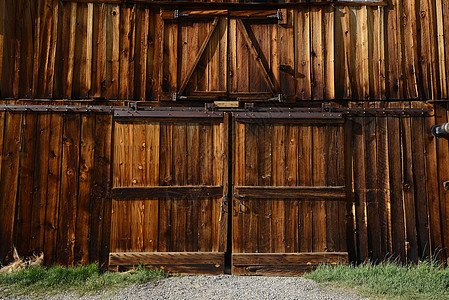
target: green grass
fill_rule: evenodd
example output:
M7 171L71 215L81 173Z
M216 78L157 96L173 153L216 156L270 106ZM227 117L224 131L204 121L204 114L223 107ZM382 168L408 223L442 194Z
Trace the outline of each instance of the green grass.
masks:
M402 266L395 263L388 263L377 265L368 263L357 266L343 265L322 265L315 271L304 276L319 283L328 284L333 284L339 287L346 287L353 288L363 296L375 298L398 299L449 299L449 268L443 268L439 263L431 261L426 261L413 265L408 265Z
M104 272L95 264L90 265L75 267L64 267L56 266L49 268L32 268L11 273L5 274L0 274L0 296L17 295L50 295L65 291L72 292L80 295L93 293L98 291L111 290L132 284L149 283L153 282L169 276L161 270L152 270L141 267L136 268L127 273Z

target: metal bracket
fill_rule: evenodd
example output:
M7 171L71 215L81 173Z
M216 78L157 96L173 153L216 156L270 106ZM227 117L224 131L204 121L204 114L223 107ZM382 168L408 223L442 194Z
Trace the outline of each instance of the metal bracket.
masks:
M281 103L285 102L285 98L284 98L283 94L279 94L275 97L270 98L267 100L272 101L276 101Z
M138 110L138 106L137 102L128 102L127 105L130 111L131 110L136 111Z
M181 17L185 17L189 16L189 14L181 13L180 14L179 10L174 10L174 17L175 19Z
M215 109L215 104L213 103L205 103L205 111L214 111Z
M245 110L252 111L254 110L254 103L244 103L244 106Z
M268 15L267 18L275 18L279 20L282 20L282 13L279 9L276 13L277 14Z

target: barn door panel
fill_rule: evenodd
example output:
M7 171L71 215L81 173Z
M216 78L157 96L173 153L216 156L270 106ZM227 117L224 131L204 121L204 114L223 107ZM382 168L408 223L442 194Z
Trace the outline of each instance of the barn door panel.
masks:
M295 93L294 82L294 72L293 19L288 10L266 10L262 11L230 11L229 39L230 75L230 96L242 100L265 100L269 99L282 101L293 97Z
M308 125L304 124L267 122L263 120L248 122L236 119L235 128L235 137L232 224L232 274L300 274L324 262L347 261L346 233L345 229L346 199L344 184L343 131L341 124Z
M224 254L226 250L227 230L227 160L226 151L227 129L223 118L209 120L189 118L189 119L126 121L115 121L114 136L113 186L112 192L113 198L110 268L124 268L140 264L155 267L163 267L169 271L187 273L219 274L224 272Z
M163 11L162 15L163 21L163 56L162 69L163 77L161 99L170 100L184 100L194 97L198 98L215 99L226 97L227 78L226 74L227 68L227 10L201 11L187 10L181 11L175 10L173 11Z

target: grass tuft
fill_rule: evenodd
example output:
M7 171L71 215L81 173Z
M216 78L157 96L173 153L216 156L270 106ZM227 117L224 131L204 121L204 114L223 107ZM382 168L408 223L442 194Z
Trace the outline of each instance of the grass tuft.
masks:
M163 270L152 270L140 266L126 273L104 272L95 264L76 267L66 267L56 266L49 268L31 268L11 273L0 274L0 296L21 295L32 295L36 296L43 295L50 295L62 292L72 292L80 295L87 294L92 294L96 292L115 289L133 284L154 283L160 279L169 277Z
M304 275L305 278L311 279L319 283L329 284L331 283L341 287L347 287L354 288L364 296L401 299L449 299L449 268L443 268L440 263L432 261L424 261L414 265L401 265L391 262L380 264L365 263L357 266L345 265L321 265L316 270L311 273Z

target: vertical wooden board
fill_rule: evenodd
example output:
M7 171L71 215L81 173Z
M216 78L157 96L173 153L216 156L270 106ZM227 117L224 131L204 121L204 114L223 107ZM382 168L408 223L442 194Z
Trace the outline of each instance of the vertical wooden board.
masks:
M213 132L211 124L201 124L199 129L200 161L199 171L200 173L200 185L211 185L212 181L212 174L213 150L212 146L213 140ZM200 212L198 224L199 228L198 239L199 247L199 251L211 251L212 247L212 229L211 225L212 219L212 200L209 198L205 198L201 200Z
M74 58L73 77L73 87L71 96L75 99L86 98L88 90L86 86L86 76L87 58L88 42L87 38L88 32L88 9L87 4L80 4L77 8L76 24L77 24L75 32Z
M212 182L214 186L225 186L224 179L228 176L225 164L227 164L225 151L224 146L225 130L225 126L223 123L213 124L213 169ZM226 234L223 230L228 230L221 225L224 221L223 217L226 217L225 212L225 205L223 197L227 195L227 191L224 187L222 197L217 197L213 199L212 212L212 251L216 252L223 247L222 243L227 239L221 240L222 236ZM195 204L189 204L189 206ZM188 212L190 213L190 208Z
M388 99L400 99L403 95L403 79L401 79L402 75L402 60L401 35L402 24L399 17L401 11L400 0L393 0L386 10L385 18L387 34L386 45L386 61L387 81Z
M172 142L173 130L173 124L160 124L160 159L159 164L160 168L159 175L159 184L163 186L172 185L173 183L173 164L172 160L173 146ZM158 251L163 252L170 251L171 221L171 200L169 199L159 200L159 222Z
M249 87L249 92L265 91L265 86L261 75L261 71L254 57L251 52L248 59L248 68L249 66L248 72L249 84L248 89ZM253 38L253 41L255 41L255 46L257 42L257 44L260 51L261 51L259 42L260 38L260 33L262 24L252 24L247 21L246 29L249 36Z
M54 95L55 69L56 59L56 54L58 35L58 28L60 25L59 20L60 20L58 16L61 8L59 7L61 6L60 2L53 2L53 6L52 9L53 11L50 44L48 58L48 69L45 73L46 79L46 83L45 87L44 96L52 98Z
M381 233L379 219L379 208L378 195L379 189L378 182L377 163L376 165L377 157L376 119L372 117L364 118L364 124L365 160L365 172L366 206L368 237L368 243L370 258L375 261L380 261L384 258L381 257Z
M113 252L122 252L126 251L125 249L121 249L119 241L120 231L119 222L123 222L123 220L119 217L119 213L121 204L120 201L113 200L112 202L111 221L111 232L110 247L110 251Z
M187 126L187 152L186 150L187 158L187 185L199 185L199 156L199 124L195 123L189 123ZM198 251L198 219L199 215L200 201L193 199L187 199L189 210L185 212L189 225L186 230L186 251L190 252L193 251Z
M0 20L1 18L2 22L0 22L0 50L1 48L0 55L0 80L3 79L1 74L2 74L3 61L4 51L4 46L5 32L5 24L6 17L5 13L6 1L2 1L0 4ZM0 92L1 90L2 86L0 84ZM1 96L1 91L0 94Z
M402 165L403 175L403 186L404 216L406 232L406 256L408 262L416 262L418 259L417 231L416 226L416 212L414 192L416 188L413 175L412 139L410 118L401 118L401 125L402 157L403 167ZM402 105L406 107L410 107L407 103Z
M154 60L153 67L154 65L153 74L153 82L154 82L152 90L152 94L153 98L160 100L160 93L162 92L161 87L163 72L162 74L163 62L163 53L164 31L164 22L161 16L162 10L158 13L152 13L152 16L154 16L152 24L154 24Z
M359 99L369 99L370 95L369 84L369 62L370 58L369 53L369 34L373 28L369 28L368 7L361 7L357 12L357 30L356 53L356 78L358 94Z
M444 23L449 23L443 21L444 17L443 16L443 4L446 1L436 0L435 2L436 26L438 57L439 80L441 97L447 99L448 97L447 88L448 90L447 81L447 76L445 53L445 25L446 25L449 30L449 24ZM449 6L446 4L447 8Z
M53 14L53 5L52 1L43 1L39 12L40 16L36 21L36 31L38 31L39 40L36 44L35 53L35 62L33 79L34 85L33 89L34 97L42 98L49 95L45 92L48 82L50 69L49 68L49 62L52 48L54 41L52 44L52 38L54 34L54 30L52 27L53 22L59 18Z
M133 56L130 50L134 49L134 45L130 46L134 41L133 37L133 33L135 29L134 24L134 10L129 6L124 5L120 9L120 21L119 54L119 98L124 100L127 99L131 99L130 78L131 73L130 66L130 61Z
M322 29L323 25L322 16L322 12L321 8L311 7L310 15L310 19L311 43L311 76L312 92L312 96L314 100L320 100L324 98L324 59L323 34Z
M233 142L234 148L233 158L234 164L234 186L243 186L245 182L245 124L243 123L234 122L234 129L235 134ZM243 219L243 212L242 199L236 198L238 197L233 197L232 205L233 209L232 211L233 215L232 224L232 252L239 253L244 253L243 240L243 232L244 228Z
M415 1L409 1L403 4L404 44L404 48L405 60L404 64L405 74L405 85L406 91L405 96L409 99L414 99L419 97L418 90L418 83L419 81L417 65L418 61L417 24L416 20L420 20L417 16L417 12L416 5Z
M69 26L68 31L63 31L63 39L68 40L64 45L68 47L64 49L68 52L63 53L63 56L67 55L64 61L63 66L63 75L65 78L65 85L63 88L63 98L71 98L72 91L73 87L73 70L74 66L75 44L75 37L76 23L77 7L78 7L77 3L70 3L70 17L66 17L69 19Z
M353 142L354 188L355 198L357 241L357 257L359 261L365 261L368 257L368 235L367 226L366 205L366 195L365 188L366 190L365 171L365 155L364 123L363 118L353 118Z
M334 76L335 97L337 98L346 99L350 98L350 81L349 83L348 55L350 50L348 46L349 40L350 35L348 26L346 25L349 18L347 15L347 7L335 7L334 24L334 70L335 78Z
M33 57L32 79L31 94L31 98L35 98L37 93L37 82L39 66L39 61L41 37L41 31L40 33L41 25L41 16L43 16L41 8L41 2L37 2L32 8L38 17L34 18L33 19L34 40L32 53ZM3 4L0 4L0 18L3 19L2 14L2 8ZM0 47L2 47L2 38L0 38ZM0 71L1 69L1 61L0 63ZM0 61L1 59L1 53L0 55ZM0 30L1 33L1 27Z
M326 178L325 178L327 186L338 186L340 182L338 181L340 159L339 153L341 150L339 147L339 126L328 126L325 137L326 153L325 170L324 170ZM340 203L335 201L328 201L326 204L326 250L331 252L335 252L339 250L339 242L340 238L339 225L343 220L339 220L339 209Z
M273 186L285 186L286 184L285 176L286 158L286 125L274 124L273 127L272 160L273 161L272 170L272 179ZM285 211L284 200L280 199L272 199L272 212L273 216L272 221L272 251L275 253L285 253Z
M404 215L402 193L402 163L401 148L400 125L399 117L388 117L387 121L388 131L388 152L389 168L390 204L391 232L392 249L391 253L395 259L398 259L404 263L406 259L405 250L405 232ZM392 104L388 107L393 108L397 105L396 104Z
M142 252L144 249L144 234L143 230L144 218L144 208L145 200L133 200L126 203L128 206L129 218L129 222L128 224L130 232L130 244L126 251L135 252Z
M105 42L106 43L105 60L105 75L104 82L102 82L102 97L109 99L118 99L119 83L119 48L120 26L120 7L117 5L111 5L109 4L105 6L105 32L106 39Z
M205 50L207 54L209 59L207 68L209 80L208 89L210 91L218 91L219 79L219 64L220 56L219 58L220 53L219 49L220 45L219 46L220 38L220 25L225 21L220 18L218 22L217 28L213 35L212 35L208 46Z
M49 147L48 173L47 178L47 202L45 220L45 230L44 253L45 265L48 266L55 262L56 254L57 232L59 220L59 203L61 188L61 167L62 159L63 137L64 119L62 114L50 114L50 120Z
M447 249L447 245L449 245L449 232L448 228L449 222L449 206L448 202L449 196L449 192L441 188L442 183L449 181L449 149L448 140L440 138L436 140L438 163L438 183L440 192L439 195L440 201L441 217L442 229L441 231L443 247L446 250L442 253L446 259L449 255ZM447 104L442 104L440 105L435 105L435 124L442 124L448 122L447 115Z
M82 115L81 119L80 156L79 169L79 191L77 208L76 227L75 256L74 264L87 264L89 261L89 250L90 228L91 214L90 207L90 203L92 192L93 175L94 155L95 142L94 138L95 134L95 115L91 113L92 114Z
M425 149L426 180L427 194L427 204L429 211L430 242L430 249L432 254L437 256L437 258L441 258L441 254L440 249L443 249L442 231L441 224L442 224L440 202L439 203L440 186L438 183L438 163L437 138L431 134L430 128L436 124L435 116L427 116L424 121L424 125L426 129L424 133ZM423 104L424 108L434 110L434 106L431 104Z
M272 186L272 124L262 124L258 126L257 141L258 153L257 157L258 183L261 186ZM261 200L257 202L259 212L258 225L258 253L271 253L272 251L271 243L272 219L272 201Z
M422 99L434 99L432 85L437 85L437 82L432 82L432 75L431 77L432 67L431 63L432 57L432 48L436 46L437 43L433 44L433 37L430 35L435 34L431 28L434 24L430 25L429 23L433 20L431 8L428 1L424 0L425 1L419 1L419 14L420 18L419 25L418 25L421 32L417 33L417 37L420 41L419 46L420 46L417 50L419 53L418 67L420 72L419 89Z
M157 22L155 15L159 12L156 10L152 10L148 8L148 15L149 19L148 21L149 25L148 38L147 63L146 98L148 100L153 100L157 99L153 96L152 90L153 91L155 87L154 75L155 57L155 47L156 49L155 39L156 33L155 33Z
M378 203L378 212L380 236L381 257L384 258L392 254L391 241L391 236L390 234L391 230L390 205L391 205L389 192L390 190L390 177L389 179L390 162L388 156L388 124L387 118L377 118L376 127L377 134L376 135L376 144L377 162L376 166L377 172L377 181L378 191L377 195Z
M166 34L165 38L167 39L164 44L168 46L167 47L168 55L166 59L168 66L168 73L163 75L167 76L166 77L168 82L163 85L168 89L164 89L164 91L172 93L176 93L178 90L178 39L179 28L177 23L166 24Z
M68 265L74 264L74 250L75 244L76 222L78 190L79 158L80 136L80 116L77 114L66 114L64 117L63 140L61 179L61 195L59 209L59 224L58 228L56 261L61 264Z
M380 81L381 81L380 74L380 64L381 62L379 48L379 43L384 43L379 39L380 35L379 16L379 11L378 7L368 8L368 26L369 30L368 35L368 48L369 54L368 58L369 70L369 91L370 99L376 100L381 98Z
M113 177L112 186L113 188L121 186L121 182L124 171L124 161L125 157L124 152L125 154L124 137L124 124L120 122L114 122L114 148L113 155L114 153L113 162Z
M34 113L26 113L23 118L22 127L22 139L20 153L19 177L17 185L18 194L15 221L14 238L14 244L21 255L28 256L33 254L30 251L30 244L39 240L39 227L35 227L32 221L34 216L39 214L39 203L36 198L33 190L34 184L34 177L36 150L36 137L37 115ZM37 217L33 219L39 219Z
M313 147L312 158L312 181L314 186L327 186L326 169L325 163L327 160L325 148L326 146L325 135L327 128L323 126L314 126L312 129L312 143ZM326 243L327 239L326 226L327 219L326 212L326 204L325 199L321 199L312 201L312 208L313 212L312 221L312 240L313 242L312 247L313 251L318 252L326 251Z
M101 212L100 220L102 221L101 228L101 232L99 264L105 268L107 268L110 249L111 216L112 206L112 200L110 196L111 184L111 174L113 135L113 119L111 114L106 115L98 115L96 121L96 135L95 139L96 143L95 154L95 167L98 172L95 176L98 176L98 187L100 187L99 193L102 198L101 207L104 209Z
M93 183L93 197L91 201L91 238L89 248L89 258L90 262L98 261L102 265L107 267L107 262L109 249L112 202L110 198L111 166L112 159L111 155L112 149L112 115L107 115L97 114L95 117L95 139Z
M294 11L292 10L286 10L287 15L285 16L287 19L287 24L283 25L278 25L278 52L279 58L278 60L280 65L287 66L288 69L295 70L295 46L293 17ZM287 96L291 96L295 95L295 80L294 75L287 72L283 72L281 68L280 76L280 80L279 85L283 94Z
M187 136L186 125L182 123L175 125L173 129L173 167L174 184L180 186L187 185L187 160L185 159L185 155L187 148ZM189 196L187 195L173 200L172 207L172 230L172 241L173 245L172 250L181 252L186 250L186 237L185 232L189 224L186 224L186 213L187 209L190 204L187 199ZM213 170L209 170L210 173Z
M3 264L4 264L12 259L12 251L14 215L16 207L17 187L19 171L19 156L21 140L22 114L10 113L6 115L4 126L4 132L9 134L4 136L2 159L1 179L0 188L2 199L0 203L3 214L3 216L0 222L0 238L2 242L0 248L0 258Z
M208 91L209 78L209 74L207 70L207 63L209 60L209 54L207 50L205 50L202 57L198 63L196 70L197 82L196 91ZM205 22L198 23L198 49L200 49L210 29L210 23ZM195 72L194 74L191 76L195 76Z
M149 10L141 8L136 11L136 23L135 50L134 64L135 68L134 79L134 88L135 98L141 100L146 100L147 72L148 47L149 19Z
M94 9L93 15L94 20L93 27L93 40L92 61L94 62L92 66L92 86L89 95L90 98L98 98L102 97L102 93L103 83L106 79L106 21L106 15L105 4L95 4Z
M443 22L444 30L444 41L445 61L445 66L447 67L443 68L441 66L440 70L445 70L446 72L446 77L445 75L447 87L447 92L446 97L443 98L447 99L449 96L449 80L448 82L449 74L449 25L449 21L446 20L448 19L444 19L444 24ZM449 3L446 1L442 1L442 12L443 16L445 16L449 15ZM443 78L442 74L440 78Z
M245 186L258 186L257 165L257 158L258 156L257 145L258 135L257 137L258 128L258 124L246 124L245 129ZM258 228L257 228L259 212L258 209L258 205L259 199L251 199L247 200L243 200L246 206L246 210L243 214L245 231L243 232L244 244L245 253L253 253L257 252L258 245L257 244Z
M237 91L237 31L236 18L229 18L228 22L229 26L228 33L228 39L229 43L228 48L229 54L229 58L228 62L229 62L228 76L229 78L228 89L231 93Z
M323 27L324 55L324 99L335 99L335 48L336 44L335 39L335 13L336 9L331 6L323 9Z
M295 124L286 127L286 186L298 186L298 148L299 126ZM299 233L298 231L299 223L298 219L299 215L299 199L287 199L285 202L285 251L288 253L299 252Z
M428 212L427 201L425 157L425 149L424 144L425 138L424 121L424 117L412 117L411 121L412 139L412 151L413 171L415 182L415 192L416 214L417 224L418 246L418 254L419 258L429 257L430 251L429 221ZM412 102L412 108L422 108L421 103Z
M222 17L218 26L219 38L220 36L219 43L219 50L218 57L219 61L218 70L218 90L223 91L229 91L228 86L228 78L227 74L229 70L229 66L228 53L229 55L228 46L228 38L229 22L227 17Z
M4 24L4 28L2 38L2 69L0 70L1 74L1 82L0 86L1 88L0 95L3 97L12 97L12 89L14 76L13 76L15 60L13 58L16 51L15 48L14 38L16 22L15 24L15 6L17 6L17 2L4 1L4 11L11 12L7 14L4 14L4 18L2 24Z
M299 128L298 149L298 182L300 186L312 186L312 151L313 147L312 140L312 126L302 126ZM312 247L313 243L312 238L312 201L308 200L304 200L299 202L299 240L300 244L299 247L301 252L312 252Z
M46 220L45 219L46 215L47 197L47 184L48 180L47 176L48 172L48 163L50 160L50 153L49 151L50 147L49 143L50 139L50 114L38 114L36 139L37 139L35 163L34 178L34 185L33 189L35 194L35 199L39 205L38 214L33 214L32 226L35 226L39 236L30 243L30 248L35 253L43 252L44 248ZM2 136L0 134L0 140L3 140Z
M160 125L156 123L146 124L146 168L146 185L151 186L155 186L159 185L159 161L160 151ZM144 224L143 232L144 234L145 251L158 251L158 236L159 214L159 201L155 199L145 201Z
M33 10L32 3L28 1L20 1L18 8L18 12L17 16L21 16L16 20L18 21L17 36L17 40L20 45L20 54L16 52L18 62L15 66L15 73L18 77L17 90L16 95L21 98L30 98L32 94L33 76L33 56L34 34L33 21L31 11Z
M240 30L239 30L237 26L235 27L236 33L236 46L235 51L236 61L236 67L234 77L235 75L235 92L248 92L250 89L249 83L250 85L249 79L251 75L249 72L250 71L249 66L250 65L249 61L251 60L249 48Z

